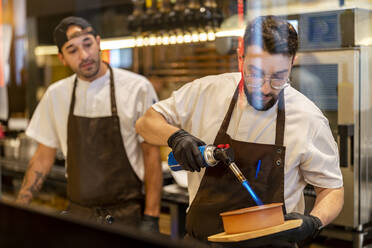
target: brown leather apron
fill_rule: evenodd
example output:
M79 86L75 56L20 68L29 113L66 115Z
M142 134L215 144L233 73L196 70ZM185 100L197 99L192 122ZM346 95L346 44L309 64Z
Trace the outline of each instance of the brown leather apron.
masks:
M109 216L113 217L115 222L120 221L133 224L139 222L141 215L141 205L143 198L142 191L142 183L133 170L126 153L120 129L120 122L117 112L113 74L111 67L107 64L110 71L110 92L112 116L92 118L77 116L73 114L75 103L75 94L77 83L77 78L75 78L68 120L68 131L67 142L68 146L67 159L67 173L68 177L67 182L67 194L70 201L68 212L99 221Z
M264 204L279 202L284 204L284 170L285 148L283 145L285 121L285 111L283 91L280 94L277 115L275 145L245 142L234 140L226 133L229 125L232 114L238 98L238 87L232 99L228 110L222 123L214 142L214 145L221 144L230 144L234 151L235 157L235 162L247 179L251 187ZM187 234L192 237L206 242L208 236L219 233L224 231L221 217L218 215L222 212L248 207L256 205L254 201L248 192L241 184L227 166L220 164L219 165L207 168L201 182L200 186L187 214L186 223ZM230 243L225 246L234 247L240 247L238 243ZM243 247L249 246L249 242L244 241L239 244ZM257 166L259 160L261 160L261 165L256 178Z

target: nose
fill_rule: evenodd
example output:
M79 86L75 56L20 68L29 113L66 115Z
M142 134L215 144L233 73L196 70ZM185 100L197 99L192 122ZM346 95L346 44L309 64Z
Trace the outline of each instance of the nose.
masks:
M82 60L85 60L88 56L88 52L86 51L84 50L86 49L79 49L79 55Z
M263 85L261 87L261 92L264 96L265 95L271 92L271 90L270 79L266 79L265 77Z

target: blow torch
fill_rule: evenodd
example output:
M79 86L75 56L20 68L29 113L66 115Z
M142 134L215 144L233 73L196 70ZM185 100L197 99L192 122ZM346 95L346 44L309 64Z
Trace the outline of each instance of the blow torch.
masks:
M247 180L233 160L232 155L232 149L229 144L221 144L217 146L212 145L200 146L199 145L199 149L203 156L203 160L205 167L213 167L221 161L223 164L227 165L234 174L242 184L248 191L256 203L258 205L262 205L262 202L255 193L249 185ZM176 171L183 170L182 166L178 164L171 151L168 157L168 164L171 170Z

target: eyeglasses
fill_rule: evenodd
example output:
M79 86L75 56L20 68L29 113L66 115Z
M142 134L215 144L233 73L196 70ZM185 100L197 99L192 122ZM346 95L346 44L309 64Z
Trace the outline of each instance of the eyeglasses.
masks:
M252 74L246 74L248 75L244 75L244 80L246 84L248 87L257 88L261 88L267 80L268 80L272 89L277 90L281 90L289 86L289 82L290 82L289 78L282 79L276 78L266 78L262 77Z

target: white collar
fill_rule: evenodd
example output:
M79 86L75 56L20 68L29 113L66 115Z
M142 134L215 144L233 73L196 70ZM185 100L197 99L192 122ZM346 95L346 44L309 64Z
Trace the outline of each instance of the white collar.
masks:
M83 80L80 78L78 78L78 83L81 84L88 85L88 87L95 87L103 85L107 82L109 81L110 77L110 71L111 70L107 69L106 73L102 76L92 81L89 81Z

